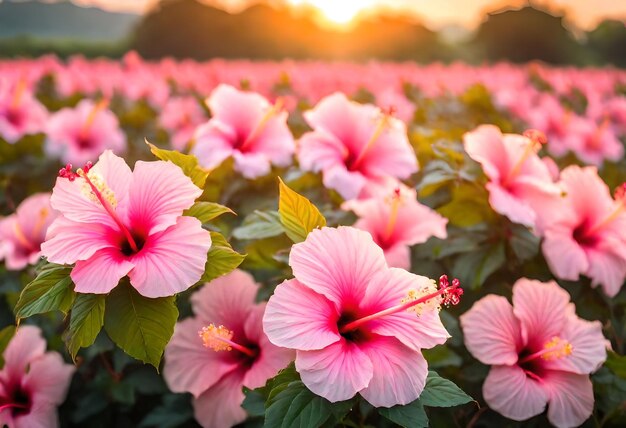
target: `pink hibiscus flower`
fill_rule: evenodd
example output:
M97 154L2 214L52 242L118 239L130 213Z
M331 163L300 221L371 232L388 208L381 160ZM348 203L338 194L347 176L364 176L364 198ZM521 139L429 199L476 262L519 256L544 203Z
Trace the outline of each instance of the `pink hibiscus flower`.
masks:
M4 258L6 267L11 270L18 270L37 262L41 254L40 249L41 244L45 239L47 229L56 216L56 212L50 208L50 194L34 194L25 199L17 209L16 213L0 220L0 259Z
M47 138L46 143L46 150L50 155L60 157L63 162L83 164L99 155L107 148L117 153L125 151L126 147L126 138L119 126L117 118L113 112L107 109L108 103L106 99L96 103L85 98L74 108L65 108L53 114L50 118L46 127Z
M371 181L387 176L402 179L407 178L418 170L417 159L407 137L405 124L400 120L372 105L363 105L350 101L342 93L336 93L321 100L314 109L304 113L305 120L314 129L301 138L298 145L298 159L303 170L317 172L322 171L324 185L339 192L342 197L347 200L357 198Z
M65 399L75 369L72 365L64 363L59 352L46 352L46 342L42 337L39 328L25 325L20 327L9 343L3 354L5 364L0 373L0 426L7 426L11 428L33 428L56 427L59 423L56 409Z
M221 84L213 91L207 101L213 118L196 130L195 143L191 151L205 168L213 169L232 156L235 163L235 169L247 178L255 178L268 174L272 164L278 166L288 166L295 150L293 137L286 123L288 114L283 110L280 100L273 106L260 94L241 91L227 85Z
M593 390L589 375L600 367L606 359L606 351L601 322L583 320L576 316L574 305L569 303L570 295L554 282L544 283L523 278L513 285L513 307L503 296L489 295L479 301L460 318L467 348L473 356L483 363L492 366L483 386L484 399L491 408L510 419L521 421L542 413L548 403L548 420L557 427L572 427L581 425L592 413L594 402Z
M388 266L406 269L410 269L410 246L426 242L432 235L444 240L447 236L446 228L447 220L436 212L418 202L416 191L405 186L398 186L382 198L371 198L364 200L354 200L343 203L342 208L354 211L359 218L353 226L371 233L375 243L383 249Z
M595 167L586 167L570 166L562 171L561 178L566 195L555 210L542 210L541 215L545 220L544 240L542 246L543 252L551 270L557 277L568 280L577 280L582 273L592 279L592 286L602 285L604 292L609 296L615 296L621 288L626 276L626 202L623 186L617 191L615 201L611 196L608 188L598 175Z
M27 87L27 83L25 79L21 79L12 89L9 85L0 85L0 137L12 144L16 142L25 135L38 133L43 131L48 114L46 108L40 103L35 98Z
M531 227L538 227L536 210L541 206L549 204L560 195L561 190L553 181L549 167L535 153L544 141L538 133L528 133L532 137L512 134L502 134L496 126L490 125L483 125L464 135L464 147L470 157L481 164L483 169L489 180L486 187L489 192L489 203L495 211L507 217L512 221Z
M197 100L193 97L176 97L168 100L159 117L159 122L161 126L171 133L171 144L174 149L181 151L185 149L187 145L192 139L197 126L203 123L206 119L204 112Z
M400 269L387 267L382 249L374 243L370 234L351 227L340 227L312 231L304 242L292 246L289 263L296 278L281 283L269 301L263 321L265 331L270 341L276 345L297 350L296 367L305 385L313 392L333 402L349 399L358 393L376 407L389 407L399 404L407 404L418 398L424 387L428 369L420 350L444 343L449 336L440 320L438 310L442 304L457 303L462 292L456 280L449 287L446 278L442 278L440 290L433 280Z
M579 159L586 163L601 166L605 160L616 162L623 158L624 154L624 149L623 145L619 140L610 126L610 120L604 119L599 125L592 119L584 117L575 116L568 123L568 131L563 140L564 145L570 150L574 152Z
M255 303L258 286L249 274L238 269L229 274L213 281L191 296L191 302L195 316L177 323L174 334L165 351L164 377L170 389L175 392L190 392L194 397L193 403L196 419L202 426L216 428L233 426L245 420L247 414L241 406L244 399L243 386L252 389L262 386L293 360L293 351L275 346L269 342L262 329L262 319L266 303Z
M131 283L142 296L151 297L171 296L194 285L202 276L211 242L210 233L202 228L200 221L192 217L182 216L183 211L191 206L202 191L172 162L137 162L132 172L123 159L114 155L111 151L105 151L96 164L73 173L70 165L60 171L51 199L52 207L62 213L49 228L47 239L42 245L42 253L50 262L64 264L77 263L71 274L77 292L103 294L110 292L124 276L128 275Z

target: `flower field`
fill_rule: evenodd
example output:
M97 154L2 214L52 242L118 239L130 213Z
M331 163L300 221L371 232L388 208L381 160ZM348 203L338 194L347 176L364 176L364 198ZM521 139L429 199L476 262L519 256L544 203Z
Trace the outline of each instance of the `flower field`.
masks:
M0 424L18 428L59 426L122 427L438 427L557 426L617 427L626 425L626 157L626 71L615 69L552 68L541 64L475 66L456 64L197 61L147 62L132 52L119 61L45 58L0 61Z

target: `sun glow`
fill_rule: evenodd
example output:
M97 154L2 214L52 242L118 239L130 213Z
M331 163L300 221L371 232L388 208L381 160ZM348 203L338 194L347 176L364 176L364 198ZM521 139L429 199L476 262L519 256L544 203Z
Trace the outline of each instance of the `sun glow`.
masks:
M324 18L334 25L343 26L350 24L360 12L374 5L374 1L368 0L361 1L347 0L288 0L292 5L297 6L305 5L314 7L322 13Z

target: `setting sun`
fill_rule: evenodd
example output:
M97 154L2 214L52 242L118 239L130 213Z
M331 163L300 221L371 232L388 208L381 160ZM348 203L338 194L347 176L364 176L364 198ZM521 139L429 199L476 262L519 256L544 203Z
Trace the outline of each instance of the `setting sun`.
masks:
M289 2L295 6L306 5L311 6L319 10L323 15L326 20L335 25L347 25L362 11L372 6L374 2L370 1L363 1L359 2L349 1L325 0L290 0Z

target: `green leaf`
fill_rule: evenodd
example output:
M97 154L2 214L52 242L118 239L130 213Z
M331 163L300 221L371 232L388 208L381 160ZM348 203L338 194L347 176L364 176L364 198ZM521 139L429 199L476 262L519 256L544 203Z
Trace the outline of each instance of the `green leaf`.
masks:
M188 176L197 187L203 189L209 172L205 170L199 165L198 159L193 155L184 154L176 151L161 149L146 141L152 153L158 158L165 161L170 161L182 169L183 173Z
M434 368L454 366L455 367L460 367L462 364L462 358L447 346L444 345L440 345L430 349L423 349L422 352L424 356L428 362L428 367Z
M94 342L102 327L104 322L105 306L105 296L94 294L78 294L71 311L70 323L65 338L70 355L74 359L80 348L91 346Z
M208 202L200 201L202 202L197 202L190 208L184 211L183 215L197 218L203 224L208 222L218 217L223 214L228 213L235 215L234 211L227 207L213 202Z
M296 243L304 241L309 233L314 229L326 226L326 220L317 208L306 198L292 190L279 178L279 187L280 191L279 204L279 210L280 220L285 229L285 231L289 238Z
M424 408L419 399L413 402L403 406L398 405L390 408L378 408L378 413L393 422L405 428L423 428L428 427L428 417L425 412Z
M454 188L452 201L445 205L437 209L440 214L449 219L449 224L454 226L465 227L472 226L485 221L495 218L495 215L489 204L487 191L481 186L470 183L463 183Z
M262 239L279 236L285 232L281 222L279 213L276 211L262 211L256 210L245 218L241 226L233 230L232 235L235 238L241 240L253 240Z
M317 428L323 425L330 417L332 404L327 400L313 393L300 381L296 381L291 383L283 390L274 396L269 403L267 408L264 427L269 428L289 428L293 427L308 428Z
M525 226L514 224L511 229L511 236L509 241L511 248L519 260L524 261L532 258L539 252L540 238L529 231Z
M16 327L12 325L6 327L0 331L0 370L4 365L4 360L3 356L4 352L10 341L13 337L16 331Z
M614 352L610 351L609 350L605 364L606 367L610 369L613 373L623 379L626 379L626 356L621 356Z
M240 254L233 250L224 237L220 234L216 232L211 232L212 245L207 254L207 261L205 267L205 271L200 281L205 282L209 282L234 270L242 263L245 258L245 255Z
M149 363L158 369L159 363L164 350L173 333L178 314L174 296L154 299L143 297L126 281L122 281L106 298L106 308L104 320L104 328L111 339L129 355L145 363Z
M451 381L441 377L435 371L429 371L425 387L419 399L422 405L432 407L451 407L471 402L473 399Z
M503 266L506 261L506 257L504 248L504 244L501 242L498 244L472 252L463 254L456 259L453 265L452 270L454 274L461 282L462 286L474 289L479 288L491 274Z
M58 310L66 314L72 306L76 294L73 290L73 283L70 276L71 271L71 267L53 264L49 264L41 270L37 277L24 288L15 307L14 311L18 320L24 318L34 315Z
M265 413L265 405L266 397L260 392L256 390L250 390L244 387L245 397L242 406L250 416L263 416Z

